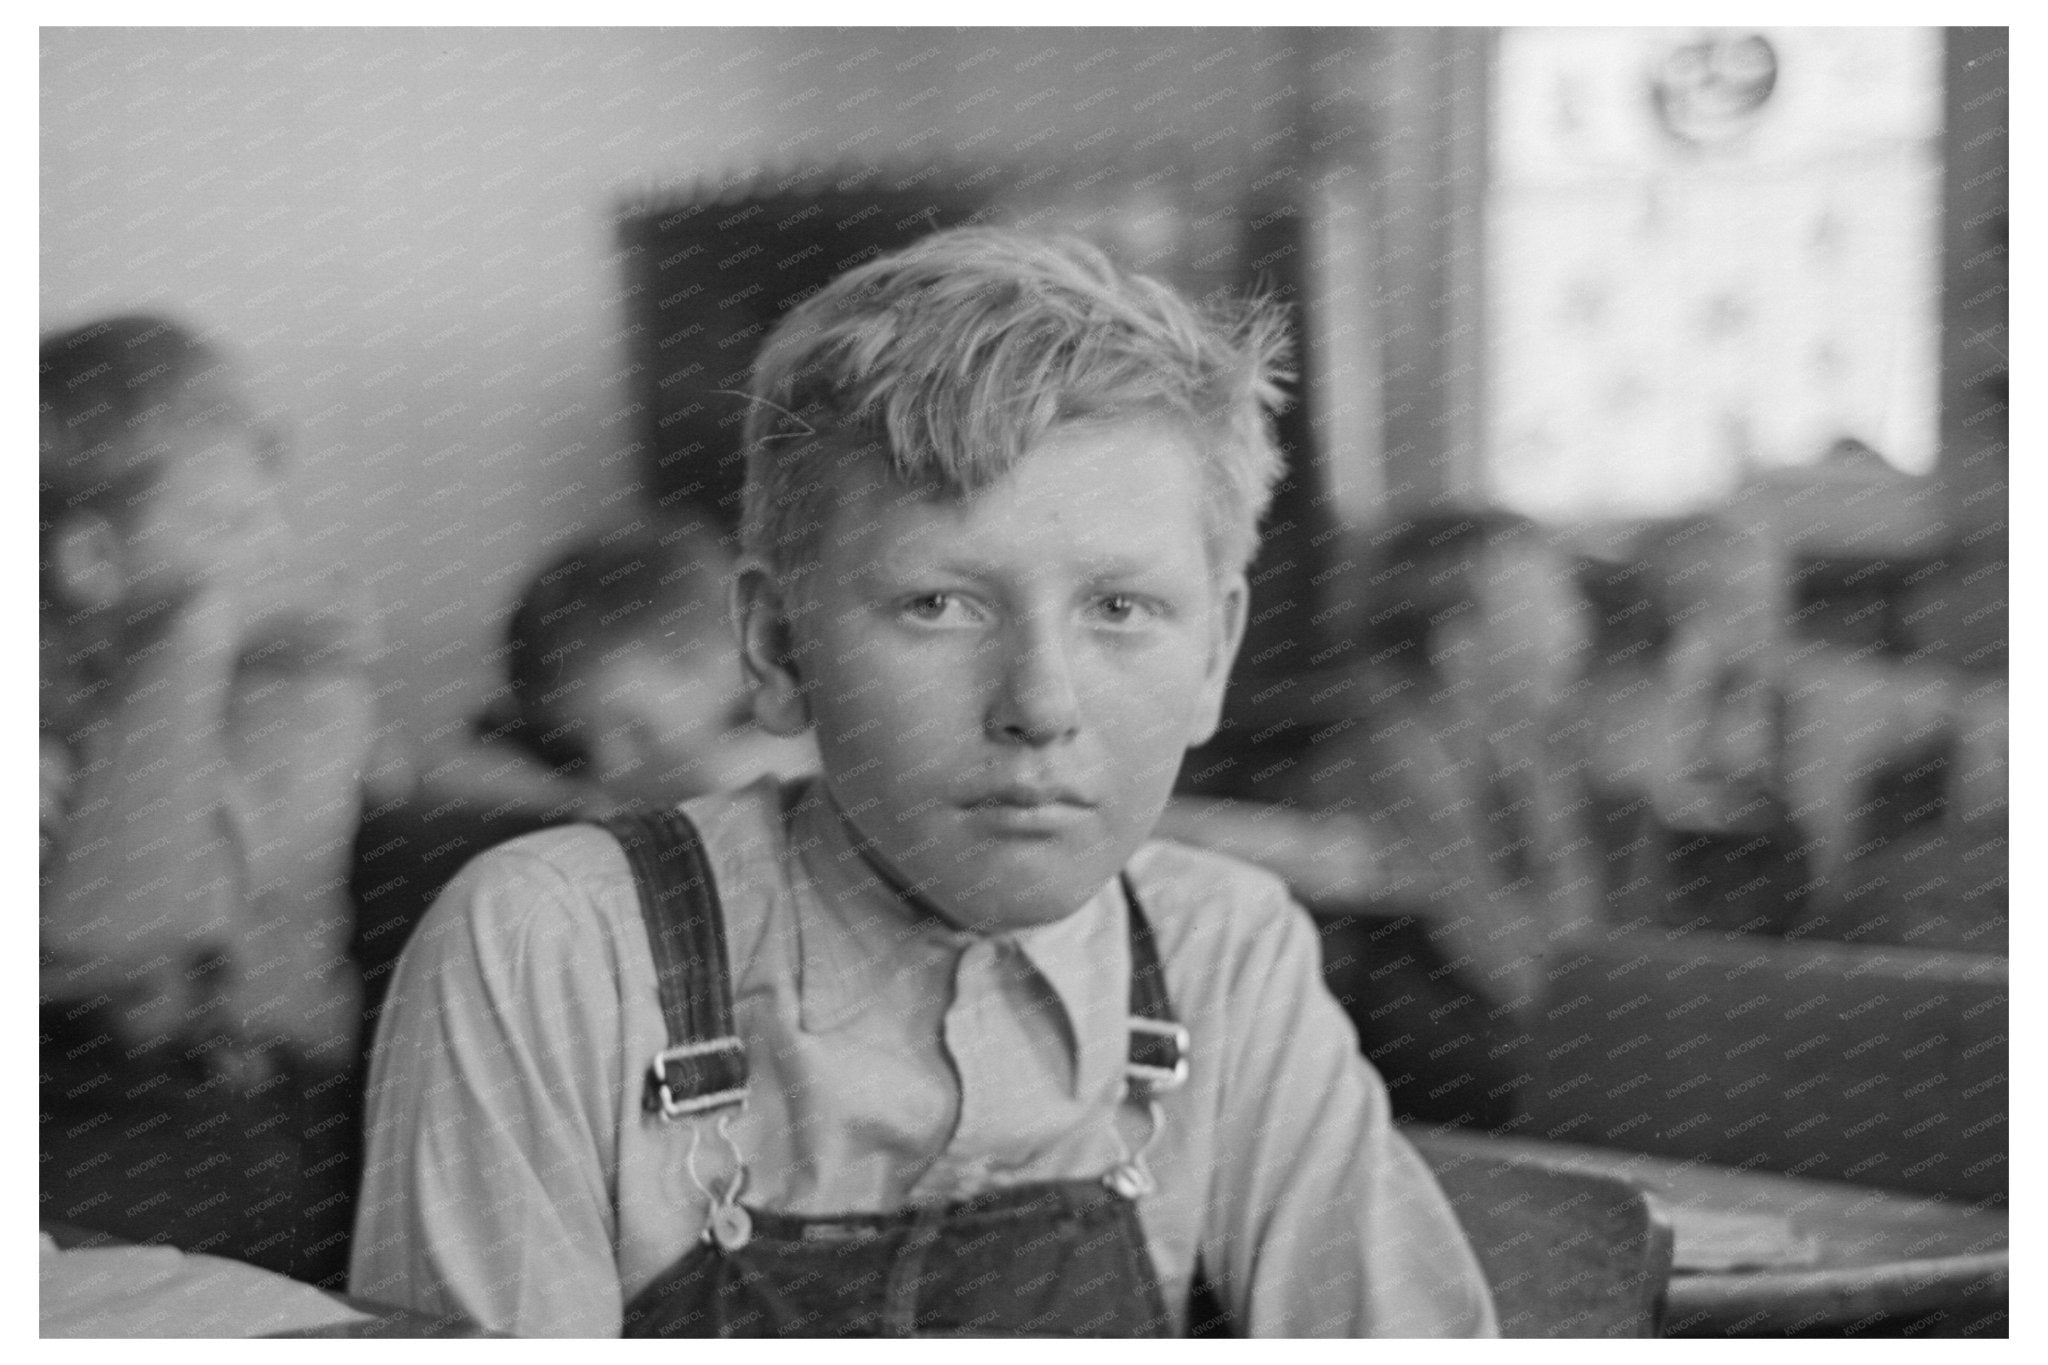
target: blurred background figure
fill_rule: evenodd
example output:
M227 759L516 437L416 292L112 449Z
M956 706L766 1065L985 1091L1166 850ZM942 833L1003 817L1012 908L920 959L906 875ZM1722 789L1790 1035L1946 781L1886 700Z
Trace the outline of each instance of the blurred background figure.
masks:
M621 807L668 805L769 774L796 776L814 768L811 740L774 737L756 726L742 690L738 655L725 607L732 558L706 520L688 513L657 520L652 517L576 541L533 574L510 613L504 639L505 680L463 739L395 755L379 772L379 790L358 843L357 890L365 908L356 943L375 1008L384 978L418 917L463 861L493 843L563 820L600 818Z
M1288 808L1188 802L1169 819L1169 832L1261 860L1285 876L1323 921L1326 977L1352 1013L1365 1049L1388 1081L1398 1110L1416 1119L1494 1125L1509 1120L1525 1067L1526 1032L1550 964L1571 934L1597 921L1601 888L1580 785L1582 729L1571 710L1591 629L1571 557L1525 517L1468 508L1408 518L1365 539L1348 638L1355 661L1304 678L1272 703L1234 706L1232 725L1296 749L1243 795Z
M1567 708L1583 665L1590 624L1567 556L1533 522L1513 514L1478 509L1417 516L1377 541L1356 633L1362 653L1352 726L1320 747L1323 756L1291 774L1287 794L1313 809L1355 800L1381 843L1400 850L1396 876L1369 913L1334 919L1325 934L1333 984L1352 1001L1365 1049L1396 1089L1397 1103L1419 1118L1498 1124L1512 1116L1512 1093L1528 1064L1526 1039L1550 966L1569 936L1597 921L1598 889L1578 781L1582 740Z
M353 916L345 889L362 762L373 736L366 614L285 551L280 442L255 416L232 364L213 346L167 318L125 315L45 338L40 353L40 666L43 1213L144 1240L167 1238L311 1277L340 1268L308 1248L326 1228L308 1208L327 1190L330 1222L345 1211L354 1135L347 1095L358 1042L358 987L347 950Z
M1633 537L1620 564L1588 569L1583 579L1596 602L1600 639L1580 701L1588 747L1588 778L1613 921L1644 917L1667 926L1778 934L1797 921L1812 886L1808 839L1791 818L1786 786L1786 566L1767 529L1708 514L1654 522Z
M607 803L669 805L771 772L787 776L810 770L810 744L773 737L755 726L744 694L725 602L732 563L707 524L693 518L661 529L593 539L562 553L530 582L507 624L509 713L485 731L521 748L538 764L581 790L592 809Z
M1833 559L1823 550L1795 554L1753 491L1724 509L1646 524L1611 558L1583 575L1600 627L1584 704L1596 829L1604 847L1610 918L1692 929L1997 952L2005 948L2006 688L1918 650L1882 615L1934 618L1946 600L1918 602L1897 584L1859 592L1857 580L1889 568L1881 557ZM1865 505L1882 493L1907 503L1917 491L1910 480L1887 478L1865 486Z

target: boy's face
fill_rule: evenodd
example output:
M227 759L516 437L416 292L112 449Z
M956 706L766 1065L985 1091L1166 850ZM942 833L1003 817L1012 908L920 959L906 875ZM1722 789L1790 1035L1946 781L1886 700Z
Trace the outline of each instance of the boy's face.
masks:
M757 680L783 678L803 696L830 790L856 838L892 877L961 928L997 933L1063 919L1100 891L1153 829L1188 748L1213 734L1231 661L1242 633L1246 590L1242 574L1217 575L1205 547L1196 454L1187 437L1164 420L1130 419L1056 428L999 483L964 501L930 499L874 484L839 506L824 534L823 557L795 629L793 662L778 662L762 631L765 573L743 578L740 595L750 668Z

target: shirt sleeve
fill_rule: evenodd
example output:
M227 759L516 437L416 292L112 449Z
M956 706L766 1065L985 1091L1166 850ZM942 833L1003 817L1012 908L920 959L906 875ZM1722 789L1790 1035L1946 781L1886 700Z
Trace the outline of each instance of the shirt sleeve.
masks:
M457 1312L490 1329L523 1335L616 1336L622 1322L613 1207L621 1036L617 948L585 897L552 862L519 848L500 848L471 863L443 893L402 955L378 1031L369 1087L365 1175L352 1252L351 1292L433 1314Z
M1276 890L1269 916L1238 960L1229 987L1229 1063L1223 1082L1214 1201L1200 1255L1241 1330L1258 1337L1457 1337L1498 1335L1496 1319L1483 1275L1444 1196L1415 1151L1393 1128L1385 1086L1359 1053L1355 1031L1321 981L1319 945L1310 917Z

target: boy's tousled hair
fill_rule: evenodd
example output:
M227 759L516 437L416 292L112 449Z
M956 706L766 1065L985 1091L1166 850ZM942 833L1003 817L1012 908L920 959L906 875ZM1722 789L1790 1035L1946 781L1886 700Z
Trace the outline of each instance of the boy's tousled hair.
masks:
M1283 466L1270 419L1283 400L1288 348L1284 310L1266 299L1196 308L1160 282L1121 269L1099 250L1077 239L1036 237L996 228L945 231L849 271L792 311L773 331L754 367L744 438L747 462L742 548L781 575L808 570L833 503L870 460L878 460L894 484L926 494L965 497L996 482L1055 425L1070 421L1160 414L1184 427L1200 457L1206 537L1218 571L1242 570L1257 549L1258 525Z
M124 314L45 336L40 343L40 511L44 536L69 512L98 511L118 518L148 491L162 471L136 444L141 428L151 417L173 411L188 395L204 391L229 362L217 351L183 325L161 316Z

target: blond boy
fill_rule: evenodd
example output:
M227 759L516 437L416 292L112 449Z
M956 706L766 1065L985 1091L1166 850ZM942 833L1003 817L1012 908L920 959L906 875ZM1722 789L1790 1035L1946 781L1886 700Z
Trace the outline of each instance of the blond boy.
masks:
M486 854L451 885L402 963L379 1039L353 1289L523 1333L579 1335L1176 1335L1190 1328L1190 1288L1206 1279L1239 1330L1261 1335L1486 1334L1494 1329L1486 1288L1438 1189L1389 1124L1385 1093L1319 978L1316 932L1276 879L1241 864L1149 838L1186 750L1211 734L1246 616L1245 569L1279 461L1268 428L1283 341L1269 311L1211 317L1081 245L965 230L857 268L784 319L756 365L737 625L756 718L772 732L816 736L823 775L686 802L680 829L549 831Z

